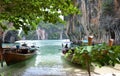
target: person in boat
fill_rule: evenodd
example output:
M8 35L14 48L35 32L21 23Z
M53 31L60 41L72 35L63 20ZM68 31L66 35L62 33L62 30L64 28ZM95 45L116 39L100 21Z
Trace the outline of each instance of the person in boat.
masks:
M66 43L65 48L68 49L68 44L67 45Z
M20 50L21 52L21 53L25 54L29 53L29 51L30 47L24 42L21 46Z
M21 45L27 47L27 44L25 42Z
M66 44L62 51L64 55L65 54L69 51L69 49L68 44Z

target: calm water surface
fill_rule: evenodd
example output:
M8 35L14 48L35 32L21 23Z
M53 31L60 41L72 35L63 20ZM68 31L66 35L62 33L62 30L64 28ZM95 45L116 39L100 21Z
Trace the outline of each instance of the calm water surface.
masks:
M52 76L69 76L67 75L71 76L80 75L81 73L80 74L77 72L82 72L82 70L80 70L78 66L73 66L64 60L61 56L61 50L62 46L61 48L62 43L67 41L69 40L37 40L29 41L31 40L28 40L24 41L20 41L18 42L22 43L26 42L28 45L29 46L33 45L33 44L37 46L38 48L39 46L38 52L37 50L37 55L34 57L28 60L15 64L8 66L4 62L4 66L2 69L0 66L0 71L1 75L8 76L47 76L45 75L49 76L51 75ZM83 72L82 76L83 75L87 73L83 71Z

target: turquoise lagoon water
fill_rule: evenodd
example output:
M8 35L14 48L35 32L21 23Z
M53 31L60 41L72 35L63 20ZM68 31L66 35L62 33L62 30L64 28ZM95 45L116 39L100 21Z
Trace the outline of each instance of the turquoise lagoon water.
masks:
M0 72L1 76L3 75L4 76L73 76L80 75L82 71L82 75L81 76L87 73L86 71L81 70L79 66L76 67L69 63L64 60L61 56L62 43L67 42L69 42L69 40L22 40L17 42L20 42L21 44L25 42L26 44L27 42L28 46L34 45L38 47L37 55L34 57L28 60L15 64L9 66L8 67L4 61L4 65L2 68L0 65Z

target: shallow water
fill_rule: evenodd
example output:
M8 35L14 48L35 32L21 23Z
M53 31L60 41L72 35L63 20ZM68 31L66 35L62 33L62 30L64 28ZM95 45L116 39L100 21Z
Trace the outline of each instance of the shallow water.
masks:
M4 67L2 68L0 68L1 75L2 74L4 74L6 76L8 75L13 76L38 76L42 75L40 76L47 75L66 75L65 73L67 72L63 71L63 69L66 65L62 59L61 56L61 47L62 49L61 44L65 41L67 40L33 40L31 41L27 40L25 41L17 41L21 43L21 44L25 42L26 44L27 42L28 46L30 46L34 44L35 45L38 47L39 47L37 52L37 56L36 56L31 59L15 64L8 66L7 67L6 63L4 63Z
M35 45L38 47L39 47L37 53L37 55L30 59L19 63L8 66L7 66L5 62L4 63L4 68L0 67L0 71L1 75L6 76L88 76L88 74L86 70L82 69L81 68L79 65L74 65L64 60L61 56L62 43L67 41L69 40L33 40L31 41L27 40L25 41L20 41L18 42L23 43L25 42L30 46L34 44ZM93 73L92 71L92 76L103 76L106 74L110 73L112 71L113 73L113 70L112 70L108 72L109 73L105 72L104 75L103 75L99 72L104 71L102 70L107 68L105 68L98 70L98 68L93 70L95 71ZM119 73L120 71L120 67L119 64L116 71L115 69L115 73Z

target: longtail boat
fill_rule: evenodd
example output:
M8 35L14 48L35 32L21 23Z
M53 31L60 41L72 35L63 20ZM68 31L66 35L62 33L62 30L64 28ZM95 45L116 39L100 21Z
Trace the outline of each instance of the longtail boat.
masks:
M4 56L4 59L7 65L10 65L16 63L29 59L29 58L33 57L34 55L36 55L36 49L28 50L28 49L22 49L22 50L20 50L21 52L10 52L10 51L6 52L3 55ZM29 51L28 53L24 53L24 51ZM23 51L23 52L22 52Z
M3 58L7 65L9 65L23 61L28 59L36 55L37 48L35 47L21 46L20 45L15 43L16 44L6 44L4 43L2 47L3 47ZM8 48L8 46L9 46L9 47Z

